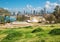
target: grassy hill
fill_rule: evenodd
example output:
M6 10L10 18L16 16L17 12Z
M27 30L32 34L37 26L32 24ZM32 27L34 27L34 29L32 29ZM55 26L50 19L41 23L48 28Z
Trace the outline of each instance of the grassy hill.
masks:
M10 28L9 29L2 29L0 30L0 42L60 42L60 34L59 33L60 33L60 25L57 24L54 25L54 24L51 24L49 27L47 24L46 26L27 26L27 27L12 28L12 29ZM59 31L54 29L59 29ZM54 35L58 33L58 35ZM51 33L51 31L54 31ZM58 33L59 32L59 33Z

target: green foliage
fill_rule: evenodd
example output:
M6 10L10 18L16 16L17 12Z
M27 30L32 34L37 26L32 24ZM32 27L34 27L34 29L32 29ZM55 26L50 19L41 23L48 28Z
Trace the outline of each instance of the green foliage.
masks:
M54 35L60 35L60 29L54 29L50 31L49 34Z
M45 40L41 40L41 42L45 42Z
M0 16L0 23L3 24L5 22L4 17L5 16Z
M25 36L25 38L32 38L34 36L30 33L26 33Z
M2 30L0 30L0 34L2 34Z
M47 36L47 34L45 33L38 33L35 35L39 38L43 38Z
M50 27L56 27L52 25L51 25Z
M5 18L6 16L10 16L11 14L9 11L3 8L0 8L0 23L4 23L3 24L5 23Z
M3 29L3 30L0 30L0 42L60 42L60 33L57 32L60 32L60 29L59 30L54 30L59 28L55 28L59 26L60 27L59 25L56 25L57 24L53 25L52 23L51 26L43 26L43 27L42 26L37 26L37 29L36 26L34 27L34 26L32 26L32 29L29 29L30 27L28 29L25 29L25 28L21 27L22 29L20 29L20 27L19 28L12 28L12 29L11 28L8 28L8 29ZM59 35L54 34L55 33L54 31L56 31ZM33 33L30 32L34 31ZM50 33L52 31L53 33ZM55 29L53 29L54 27ZM53 32L52 29L53 29ZM53 35L51 36L51 35ZM42 28L43 28L43 29ZM35 30L35 31L34 30ZM50 31L51 30L51 31ZM48 33L49 33L49 34ZM56 36L55 35L56 35Z
M60 23L60 6L58 5L57 5L54 10L53 14L56 18L56 22L59 23Z
M43 29L39 27L35 29L31 32L34 33L43 31Z
M12 29L8 29L10 30L0 30L0 34L8 34L16 31Z
M34 28L31 26L25 26L27 27L22 27L25 28Z

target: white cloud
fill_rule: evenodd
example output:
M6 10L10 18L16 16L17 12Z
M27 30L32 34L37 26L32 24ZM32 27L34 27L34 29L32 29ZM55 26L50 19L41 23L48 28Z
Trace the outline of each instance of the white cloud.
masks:
M39 11L43 8L39 7L34 7L31 5L26 5L26 7L22 9L24 10L31 11L36 10L34 11Z
M51 6L55 6L54 7L60 4L55 3L51 3Z
M40 10L43 8L39 7L37 7L36 6L35 11L40 12Z
M27 4L26 9L32 10L34 8L30 5L28 5Z
M47 10L55 8L58 4L59 6L59 4L55 2L53 3L49 2L51 1L46 1L46 2L45 6Z
M46 1L46 4L50 4L50 1Z
M40 12L40 11L42 8L40 6L36 7L32 7L34 6L27 4L29 5L25 5L27 6L23 8L22 9L23 12L24 10L29 13L34 11L33 10L37 11L35 12Z
M46 5L45 6L48 10L50 7L50 3L51 5L50 1L46 1Z
M45 6L48 10L50 7L50 5L46 4Z
M9 8L5 8L3 9L9 10Z

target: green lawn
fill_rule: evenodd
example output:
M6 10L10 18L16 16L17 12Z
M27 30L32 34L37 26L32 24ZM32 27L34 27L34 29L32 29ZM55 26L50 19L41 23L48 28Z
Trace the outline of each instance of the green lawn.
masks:
M60 29L60 25L56 24L52 24L49 26L34 26L22 27L10 29L11 28L7 29L4 29L0 30L0 42L60 42L60 35L53 35L49 34L50 31L54 29ZM49 24L48 23L48 25L49 25ZM40 28L40 29L39 30L39 28ZM59 30L59 32L60 32L60 31Z

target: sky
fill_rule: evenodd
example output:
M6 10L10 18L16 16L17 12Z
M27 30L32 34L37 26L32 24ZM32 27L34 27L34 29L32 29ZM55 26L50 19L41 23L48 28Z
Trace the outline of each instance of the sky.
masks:
M56 5L60 5L60 0L0 0L0 7L4 8L5 9L12 10L12 11L16 10L20 11L19 10L23 11L21 10L34 10L38 11L43 8L45 7L46 9L51 11L54 7L55 8Z

